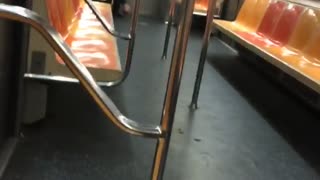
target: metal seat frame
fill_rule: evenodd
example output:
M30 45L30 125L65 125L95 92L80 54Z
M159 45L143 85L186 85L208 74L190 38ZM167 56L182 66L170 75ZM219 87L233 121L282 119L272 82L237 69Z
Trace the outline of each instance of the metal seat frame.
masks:
M36 13L28 9L20 7L3 4L0 4L0 18L4 19L11 20L29 25L40 33L50 45L59 55L66 65L104 114L113 124L125 132L133 135L156 139L157 143L152 170L151 179L154 180L161 180L163 177L172 130L181 81L184 67L188 38L190 31L195 0L183 0L181 15L181 17L176 35L175 46L173 53L165 97L160 125L143 125L128 118L123 114L120 111L98 84L85 66L78 60L69 47L60 36L58 32L45 20Z
M126 58L124 67L124 71L123 71L120 79L113 81L104 82L106 81L100 81L97 83L101 86L108 87L112 87L122 84L128 76L130 72L132 61L135 43L136 35L136 29L138 21L139 12L140 4L141 0L134 0L133 7L133 12L131 20L131 24L129 32L129 34L118 32L115 29L100 13L97 9L92 1L93 0L84 0L85 2L91 10L92 12L100 23L107 32L105 33L108 33L117 38L128 41L128 46L126 54ZM57 81L75 83L79 82L78 79L69 77L59 76L43 75L30 73L26 73L24 78L36 79L34 80L51 81Z

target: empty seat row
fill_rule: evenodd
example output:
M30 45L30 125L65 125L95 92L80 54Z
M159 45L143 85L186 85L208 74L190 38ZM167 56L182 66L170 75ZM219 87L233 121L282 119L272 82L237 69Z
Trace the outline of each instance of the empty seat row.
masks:
M242 6L236 20L232 22L220 20L214 20L214 25L220 30L244 46L255 52L266 60L277 66L281 69L288 73L312 88L320 92L320 51L317 49L320 41L320 11L318 8L282 0L246 0Z

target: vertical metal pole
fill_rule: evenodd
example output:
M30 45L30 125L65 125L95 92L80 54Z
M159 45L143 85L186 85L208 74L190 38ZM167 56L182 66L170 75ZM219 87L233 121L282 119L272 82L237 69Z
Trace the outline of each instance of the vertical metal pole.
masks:
M207 18L205 31L203 39L202 48L199 62L194 89L192 97L191 107L195 109L199 108L198 107L198 101L201 84L202 80L204 67L205 65L205 61L207 56L207 52L210 36L213 27L212 26L213 23L212 23L214 15L214 11L216 7L216 4L217 0L209 0L208 8L207 13Z
M15 58L12 58L18 61L19 59L19 67L15 62L14 66L16 76L15 82L17 83L15 87L12 88L17 91L17 95L14 95L16 100L14 109L17 109L14 113L15 118L14 131L15 131L13 135L17 137L19 136L21 124L23 118L23 112L25 84L25 81L23 77L27 66L27 61L26 63L25 59L28 55L28 50L30 29L29 27L22 24L15 23L15 25L18 30L11 32L15 32L14 38L18 38L11 41L15 42L19 42L19 45L16 45L15 50L19 49L15 54ZM32 1L18 0L14 2L14 5L30 8L32 7ZM14 119L13 116L12 119Z
M171 29L173 21L174 16L175 16L176 0L171 0L170 4L168 21L166 34L165 39L163 52L162 57L162 59L166 59L167 57L168 48L171 34Z
M129 74L132 62L134 47L135 46L136 32L137 22L138 24L139 11L141 0L135 0L134 3L133 12L134 12L132 16L131 22L130 33L131 38L129 41L129 43L127 51L125 67L124 73L123 75L122 80L125 80L128 75Z
M194 7L194 0L184 0L182 6L182 15L179 24L176 36L174 49L172 59L166 93L165 98L163 110L161 123L161 127L164 133L164 136L159 138L157 144L153 167L152 175L151 180L162 180L164 172L167 157L171 135L174 119L178 97L181 81L185 59L189 35L191 26Z

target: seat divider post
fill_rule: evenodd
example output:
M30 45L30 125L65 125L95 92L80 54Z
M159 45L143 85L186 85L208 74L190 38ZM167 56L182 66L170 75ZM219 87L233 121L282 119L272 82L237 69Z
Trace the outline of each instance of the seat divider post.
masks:
M175 115L176 107L178 99L179 92L183 71L185 61L186 53L191 26L195 0L184 0L182 6L181 19L179 20L179 24L176 36L173 54L171 64L168 80L165 98L163 108L161 122L161 129L164 134L158 138L154 159L151 180L162 180L163 178L166 162L171 136Z
M198 66L195 84L190 107L194 109L197 109L198 107L198 101L201 84L202 80L205 63L206 57L207 57L207 53L210 37L212 31L213 25L212 21L213 21L215 9L216 9L216 4L217 0L209 0L208 5L207 15L206 26L203 38L201 53Z

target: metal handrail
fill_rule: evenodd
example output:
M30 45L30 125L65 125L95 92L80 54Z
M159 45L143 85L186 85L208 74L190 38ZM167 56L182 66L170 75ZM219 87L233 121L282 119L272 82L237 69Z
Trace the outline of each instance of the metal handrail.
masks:
M115 31L112 25L109 24L102 15L101 15L92 2L92 0L85 0L88 6L94 14L106 31L110 33L112 35L121 39L128 40L128 46L126 54L126 58L125 62L124 69L120 78L116 80L112 81L99 81L97 82L99 86L109 87L113 87L119 85L126 80L130 72L132 63L134 47L135 45L136 34L136 30L138 18L138 13L140 5L141 0L135 0L135 2L133 8L133 12L131 23L130 31L129 35L124 35ZM60 76L46 75L30 73L27 73L23 76L26 78L49 81L57 81L74 83L78 83L79 81L78 79L69 77Z
M114 124L123 130L131 134L145 136L158 137L163 134L159 126L143 126L138 123L131 120L122 114L114 104L111 100L97 84L92 76L85 66L78 61L77 57L73 54L71 50L61 37L57 31L52 27L43 19L38 15L32 11L21 7L13 6L4 4L0 4L0 17L24 23L30 25L40 33L47 41L51 46L60 56L73 74L78 78L80 82L89 93L91 96L106 115Z
M92 2L92 0L85 0L86 3L91 10L104 28L112 35L121 39L128 40L128 46L126 56L125 64L123 73L120 79L119 79L115 81L105 82L101 82L99 83L105 86L110 87L116 86L120 84L128 77L131 67L136 36L136 29L138 21L139 11L141 0L134 0L133 11L129 35L124 35L115 31L114 27L108 23L105 19L96 8Z
M126 40L130 40L131 39L131 35L130 34L126 35L124 33L118 32L117 32L111 24L102 16L93 3L92 0L84 0L85 2L91 10L96 17L100 22L106 31L110 33L112 35L118 38Z
M33 11L20 7L8 5L0 3L0 18L16 21L30 25L40 33L60 56L66 65L75 76L79 79L80 83L103 112L115 125L125 132L135 135L157 139L157 145L153 165L151 177L152 180L161 180L163 177L169 146L176 108L182 77L183 69L185 62L185 58L189 35L191 26L194 0L184 0L181 13L182 13L177 32L168 81L160 126L144 126L126 117L122 114L111 100L98 85L88 70L82 63L78 61L76 56L75 56L56 30L51 26L46 21Z

